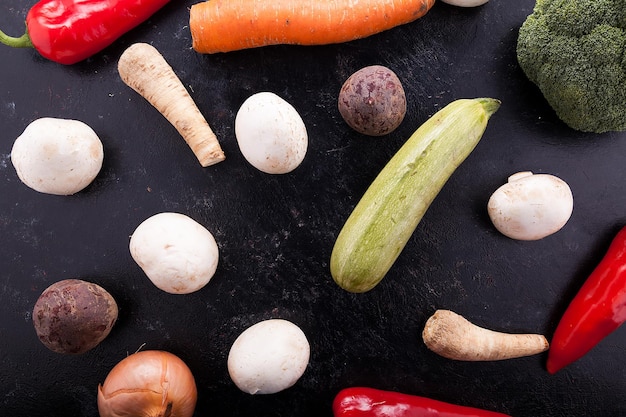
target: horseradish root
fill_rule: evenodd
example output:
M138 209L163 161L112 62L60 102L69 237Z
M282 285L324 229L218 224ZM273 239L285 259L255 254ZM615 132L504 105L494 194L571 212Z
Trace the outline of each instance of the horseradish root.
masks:
M547 340L543 335L535 334L513 334L494 331L477 326L458 314L448 310L437 310L427 321L422 336L425 344L432 351L449 359L464 361L491 361L517 358L537 354L548 350L549 344Z
M121 79L130 87L143 97L167 119L177 130L188 144L203 167L209 166L223 161L225 157L216 136L184 86L171 67L157 49L146 43L137 43L130 46L121 56L118 63L118 69Z

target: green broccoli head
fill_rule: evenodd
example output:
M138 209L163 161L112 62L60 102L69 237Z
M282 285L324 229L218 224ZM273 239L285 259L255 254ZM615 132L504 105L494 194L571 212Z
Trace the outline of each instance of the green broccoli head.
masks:
M537 0L533 13L526 20L518 32L517 59L526 76L537 85L547 101L562 121L575 130L598 133L626 130L626 0Z

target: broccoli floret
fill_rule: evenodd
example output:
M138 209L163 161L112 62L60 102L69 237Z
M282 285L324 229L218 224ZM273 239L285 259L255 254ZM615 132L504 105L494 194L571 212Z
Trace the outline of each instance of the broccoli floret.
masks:
M626 130L626 0L537 0L532 14L528 16L519 31L517 47L517 58L521 68L529 79L538 86L544 97L562 121L572 128L581 131L598 133Z

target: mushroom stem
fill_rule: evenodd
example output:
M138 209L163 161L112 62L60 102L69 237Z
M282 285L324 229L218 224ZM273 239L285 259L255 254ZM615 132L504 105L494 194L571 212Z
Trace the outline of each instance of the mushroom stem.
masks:
M437 310L427 321L422 336L425 344L432 351L449 359L465 361L491 361L517 358L537 354L548 350L549 344L547 340L543 335L535 334L514 334L498 332L480 327L472 323L463 317L449 310Z

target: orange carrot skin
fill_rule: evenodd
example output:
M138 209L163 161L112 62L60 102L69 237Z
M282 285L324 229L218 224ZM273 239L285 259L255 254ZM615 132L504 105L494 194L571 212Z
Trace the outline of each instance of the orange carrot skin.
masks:
M412 22L425 15L434 4L436 0L207 0L190 7L190 27L193 49L200 53L210 53L227 52L270 45L284 44L303 45L321 45L345 42L370 36L395 27Z

